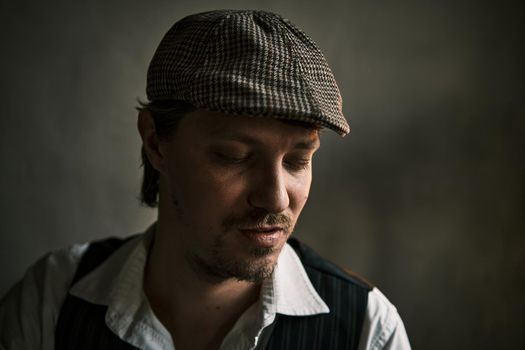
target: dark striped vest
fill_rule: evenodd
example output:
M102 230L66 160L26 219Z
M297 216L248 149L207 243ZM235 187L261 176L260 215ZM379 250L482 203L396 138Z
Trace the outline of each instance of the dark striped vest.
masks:
M291 238L288 242L299 256L314 287L330 309L330 313L310 316L289 316L278 314L266 348L274 350L317 349L328 350L335 349L356 350L358 344L368 299L368 293L372 287L361 279L344 271L335 265L320 257L309 247L295 239ZM92 304L68 293L59 315L55 335L55 349L60 350L110 350L138 349L121 339L106 326L105 321L106 306ZM81 260L73 280L73 284L100 264L122 244L124 240L113 238L91 243Z

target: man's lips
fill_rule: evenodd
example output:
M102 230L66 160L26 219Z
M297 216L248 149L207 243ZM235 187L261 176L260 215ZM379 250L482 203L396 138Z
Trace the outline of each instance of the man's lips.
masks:
M248 228L238 229L245 237L249 239L251 243L257 245L261 247L273 247L278 243L280 238L283 234L283 228L279 226L271 226L266 227Z
M283 231L283 228L279 226L265 226L263 227L246 228L242 228L238 229L243 233L248 234L270 234L279 231Z

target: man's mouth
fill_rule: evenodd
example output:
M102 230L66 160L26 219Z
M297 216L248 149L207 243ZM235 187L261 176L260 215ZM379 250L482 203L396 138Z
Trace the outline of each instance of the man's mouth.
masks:
M276 245L280 240L284 232L283 228L279 226L265 226L261 227L247 228L238 229L251 243L261 247L272 247Z
M240 228L240 231L244 233L262 234L275 232L278 231L283 231L283 227L279 226L256 226L258 227L244 228Z

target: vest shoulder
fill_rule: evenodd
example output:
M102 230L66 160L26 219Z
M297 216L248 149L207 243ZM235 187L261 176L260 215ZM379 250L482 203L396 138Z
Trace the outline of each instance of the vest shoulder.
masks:
M371 283L351 270L343 268L328 260L322 257L309 246L295 238L289 238L288 243L295 251L299 257L308 274L319 274L329 278L333 278L356 286L370 291L375 287Z
M80 279L101 264L112 254L127 241L137 236L136 234L125 238L115 237L108 237L90 242L85 252L82 256L75 275L73 279L73 283L77 282Z

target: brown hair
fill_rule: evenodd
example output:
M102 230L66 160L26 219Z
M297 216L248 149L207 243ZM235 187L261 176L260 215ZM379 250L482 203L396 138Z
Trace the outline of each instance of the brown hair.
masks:
M174 133L180 120L187 114L196 109L193 105L183 101L171 100L161 101L139 102L137 110L142 111L146 110L150 112L153 118L155 126L155 130L160 140L168 140ZM141 150L142 166L144 170L141 188L140 200L143 205L153 208L158 207L159 177L159 173L151 164L142 146Z

